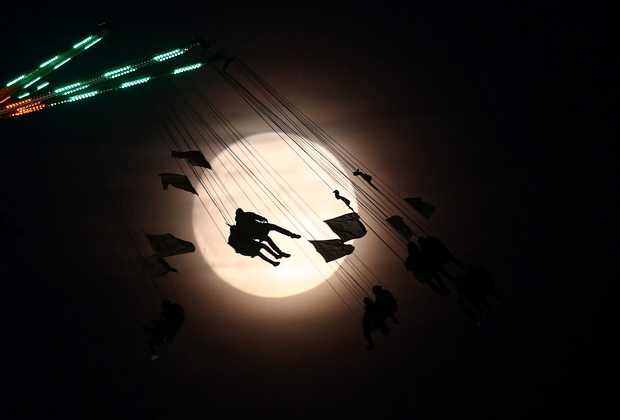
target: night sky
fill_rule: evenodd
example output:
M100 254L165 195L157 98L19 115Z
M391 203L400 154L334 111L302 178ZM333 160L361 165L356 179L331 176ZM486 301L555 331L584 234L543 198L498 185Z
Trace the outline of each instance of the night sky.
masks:
M56 82L65 83L174 47L196 36L213 40L240 58L403 196L420 196L437 207L432 221L463 250L456 256L489 269L501 299L479 329L457 305L455 289L445 299L414 279L393 256L362 254L399 301L399 324L387 339L376 335L377 348L367 352L359 322L326 283L307 293L283 299L265 299L244 294L222 282L197 255L172 257L179 272L161 287L172 300L181 300L186 312L185 326L157 361L151 361L142 324L159 315L159 298L150 284L136 274L131 253L127 252L94 168L100 168L107 183L119 182L144 229L192 240L191 194L162 190L157 174L175 170L139 89L130 89L0 122L2 210L5 224L25 229L23 236L0 231L0 252L3 331L0 364L2 418L336 418L366 418L393 415L444 418L553 417L577 412L595 416L611 402L613 387L603 386L611 372L611 301L617 297L617 274L582 268L591 257L598 268L618 259L617 246L605 246L593 221L604 219L612 180L617 177L605 127L612 112L594 109L611 68L594 64L605 54L603 42L608 32L593 7L501 5L391 2L282 3L278 2L151 2L146 6L114 1L103 4L46 5L34 12L29 5L12 5L11 21L4 20L0 81L7 82L93 32L102 21L115 25L114 33L58 71ZM589 182L592 170L609 184Z

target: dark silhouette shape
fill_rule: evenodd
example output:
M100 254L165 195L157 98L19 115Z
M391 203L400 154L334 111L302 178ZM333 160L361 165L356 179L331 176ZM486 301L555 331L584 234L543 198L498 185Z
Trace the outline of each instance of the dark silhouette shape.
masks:
M423 254L415 243L409 242L407 246L409 253L405 263L406 270L413 272L414 276L423 284L427 284L435 291L443 296L447 295L449 292L439 275L438 270L427 257L425 254ZM449 279L453 280L452 276L442 270L442 274L446 275ZM434 279L437 284L436 285L433 281Z
M25 233L25 230L12 227L5 224L2 220L5 216L5 213L0 211L0 231L4 231L4 230L12 232L20 235Z
M256 239L262 242L264 241L268 243L270 247L282 256L286 257L291 255L282 252L277 246L273 240L268 236L270 231L275 231L295 239L301 238L301 236L293 233L285 229L274 224L268 223L268 220L264 217L252 212L244 212L241 208L237 208L235 218L237 227L244 233L252 239Z
M271 264L276 267L281 263L270 260L259 251L264 250L277 259L284 257L290 257L290 254L278 254L266 245L253 239L245 234L244 232L235 225L231 225L230 228L230 235L228 239L228 244L238 253L242 255L249 256L253 258L257 256L263 260Z
M382 315L378 307L369 297L364 297L365 308L365 312L363 316L362 325L363 332L368 344L367 349L369 350L376 347L372 339L371 333L378 330L381 330L383 334L387 337L390 330L386 327L385 319Z
M433 266L440 270L442 269L448 261L453 261L459 268L465 269L466 267L462 262L455 257L451 253L440 240L434 237L419 237L418 241L421 252L426 255L428 259L432 262Z
M478 313L473 309L476 309L475 305L470 301L459 298L458 303L461 308L466 311L466 312L471 319L474 320L479 327L483 327L482 326L481 322L484 320L485 316L483 313L479 312ZM459 281L457 278L457 285Z
M338 190L334 190L333 193L335 194L335 198L344 202L347 207L353 211L354 211L352 207L350 205L350 200L340 195Z
M190 165L195 166L203 167L208 169L212 169L210 164L199 150L193 151L179 152L181 151L172 150L172 157L182 159L186 159Z
M421 197L404 198L404 200L408 203L419 213L427 220L430 220L431 215L435 211L435 207L427 203L422 201Z
M491 275L488 271L482 268L472 267L468 267L464 276L460 276L456 281L456 288L460 299L467 307L461 306L468 311L471 317L475 319L470 312L471 307L475 308L481 314L485 314L491 307L487 299L488 294L492 296L496 299L499 299L499 295L496 293Z
M328 240L308 240L314 247L317 252L324 258L325 262L330 262L343 257L351 254L355 250L354 246L348 244L344 244L341 239L332 239Z
M163 173L158 175L162 177L161 182L162 180L163 189L167 190L169 185L190 192L190 193L198 195L196 191L191 184L187 176L178 174L167 173Z
M367 231L366 227L361 223L359 214L353 212L324 221L340 239L344 242L354 239L362 238L366 235Z
M497 293L494 287L494 282L490 272L485 269L477 267L470 266L465 270L472 280L472 282L478 287L484 290L488 294L498 300L501 298Z
M394 215L389 217L390 218L385 219L388 223L408 241L410 241L413 233L401 216Z
M384 318L391 318L395 324L399 324L399 322L396 318L394 314L398 309L397 301L392 294L392 293L387 290L383 289L381 285L374 285L372 290L376 298L375 303L379 310L381 314Z
M148 256L135 256L138 265L143 276L148 278L159 277L165 275L170 272L177 272L177 270L169 265L165 259L155 253L154 255Z
M172 304L169 300L165 300L160 303L164 310L161 314L164 319L156 320L151 320L151 326L144 325L142 326L145 331L151 334L151 338L149 338L148 343L152 355L150 359L154 360L158 358L157 349L170 344L173 340L176 334L183 325L185 317L183 308L178 304Z
M372 187L376 190L378 190L378 188L373 184L372 183L372 176L369 175L360 171L358 167L353 173L354 176L360 176Z
M165 319L175 323L179 328L183 325L185 317L184 313L184 309L180 305L176 303L172 303L168 300L163 300L161 305L164 310L161 312L161 316Z

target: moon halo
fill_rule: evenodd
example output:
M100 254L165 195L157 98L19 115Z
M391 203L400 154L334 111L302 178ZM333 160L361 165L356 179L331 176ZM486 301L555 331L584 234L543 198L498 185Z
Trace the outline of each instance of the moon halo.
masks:
M314 239L332 239L337 237L322 220L332 218L351 211L342 202L335 199L332 190L339 188L335 183L332 189L316 174L325 173L315 161L303 159L289 147L277 133L270 132L253 135L246 138L254 158L262 157L268 164L269 172L276 172L284 182L268 180L269 176L257 170L250 174L240 166L226 164L230 161L230 154L234 154L242 159L249 154L247 147L237 142L221 153L211 162L212 170L221 180L229 195L223 193L217 194L217 200L222 203L233 201L238 207L267 217L269 221L293 232L302 235L302 239L293 239L273 231L269 235L283 252L291 254L291 258L281 258L279 267L274 267L257 257L253 258L238 254L226 242L230 231L222 219L221 226L216 226L210 215L218 222L219 210L209 197L193 201L192 224L197 247L206 262L222 280L245 293L266 298L280 298L302 293L314 288L330 277L339 266L334 262L327 264L308 241ZM312 147L336 165L340 171L345 172L333 155L316 142ZM247 187L250 176L257 176L263 185L268 185L271 193ZM347 178L341 177L340 181L352 192L352 185ZM357 211L356 197L350 195L351 207ZM234 221L234 209L228 204L229 218ZM278 205L271 199L277 197ZM227 239L222 241L222 233Z

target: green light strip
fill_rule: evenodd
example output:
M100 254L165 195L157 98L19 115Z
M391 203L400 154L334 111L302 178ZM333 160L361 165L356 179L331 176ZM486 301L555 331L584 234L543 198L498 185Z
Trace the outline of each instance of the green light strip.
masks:
M41 79L41 77L37 77L37 78L23 86L23 88L26 88L30 86L35 83Z
M64 94L62 95L67 95L84 89L88 87L89 87L88 83L87 85L82 86L75 89L70 90L62 93Z
M38 88L36 89L37 91L47 86L48 84L49 86L49 82L46 82L42 84L36 87Z
M55 66L54 65L54 69L56 69L65 64L72 59L70 58L69 58L65 60Z
M137 69L133 68L132 69L119 73L109 76L107 77L110 78L115 78L132 72L136 70Z
M173 74L176 74L196 69L204 65L204 63L198 63L191 65L177 69L176 68L173 72Z
M30 95L30 93L26 92L18 96L18 99L21 99Z
M92 97L99 93L99 91L93 91L91 92L90 92L74 96L70 97L67 101L67 102L71 102L87 98Z
M90 41L95 36L90 36L85 39L74 45L73 48L76 49Z
M145 83L151 79L151 77L147 77L139 79L133 81L127 82L121 84L120 88L125 88L133 86L138 84Z
M60 56L58 55L53 58L41 64L39 67L42 68L50 64L54 61L58 59Z
M76 87L81 86L81 84L82 83L78 82L77 83L59 88L55 90L54 89L54 93L59 93L72 89Z
M186 51L182 49L177 49L163 54L161 54L154 57L153 56L153 60L161 62L179 55L184 53Z
M26 76L27 75L22 75L17 78L11 81L6 84L6 87L8 87L21 80L25 78Z
M120 76L121 74L125 74L132 71L135 71L135 67L134 69L133 66L128 66L108 72L106 72L103 76L108 78L112 78Z
M100 38L96 39L96 40L92 42L83 49L85 50L89 48L97 43L103 39L104 38Z

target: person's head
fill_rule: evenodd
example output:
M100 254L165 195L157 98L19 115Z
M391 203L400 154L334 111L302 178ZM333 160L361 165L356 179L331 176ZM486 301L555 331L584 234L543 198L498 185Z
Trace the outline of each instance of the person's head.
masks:
M243 214L245 212L240 208L239 207L236 211L236 215L238 216Z
M368 305L373 303L372 299L371 299L368 297L364 297L363 301L365 305Z
M376 286L373 286L372 290L375 295L377 295L381 293L383 291L382 286L378 285L374 285Z
M415 252L419 250L418 245L412 242L409 242L407 245L407 246L409 253Z

